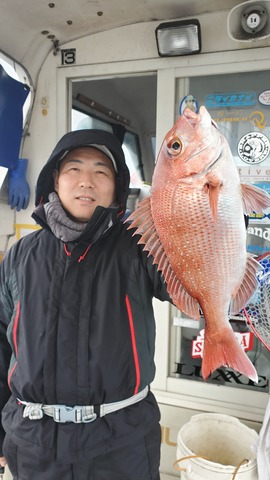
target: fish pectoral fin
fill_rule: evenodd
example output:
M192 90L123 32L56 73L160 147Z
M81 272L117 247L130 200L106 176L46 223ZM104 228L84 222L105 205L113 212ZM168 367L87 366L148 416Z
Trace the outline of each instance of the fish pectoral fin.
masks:
M221 328L217 335L212 336L206 325L205 334L202 367L202 375L205 381L211 373L221 366L227 366L246 376L256 383L258 380L258 376L255 368L239 343L230 325L226 327Z
M179 279L175 274L173 269L161 243L159 243L159 248L150 250L149 254L152 254L154 257L153 263L158 265L158 268L162 273L167 286L167 290L174 305L182 312L193 319L199 320L200 317L199 312L199 304L197 300L190 295L184 287ZM148 247L146 243L144 250L148 250Z
M214 220L217 224L218 220L218 216L217 214L218 208L218 204L220 189L222 187L223 183L221 179L215 174L212 172L206 175L206 179L205 188L208 190L210 207L211 209Z
M241 284L237 291L233 292L232 299L233 297L230 307L230 314L237 314L246 306L258 287L258 281L256 275L258 271L262 269L262 266L256 261L252 255L247 254L247 260L245 273Z
M176 276L164 249L160 241L155 243L155 247L150 250L149 254L151 254L155 257L153 263L158 265L158 268L162 273L167 286L167 290L174 304L179 310L187 315L187 316L197 320L200 318L199 311L199 305L198 301L189 294L182 284L178 277ZM145 245L144 250L149 250L149 242Z
M244 213L249 214L253 212L260 213L270 207L270 197L268 193L260 188L253 185L241 184L242 199L243 205Z
M153 255L153 264L157 264L158 271L161 271L167 286L167 291L176 307L188 316L195 319L199 319L199 304L196 299L190 296L174 272L160 239L153 220L151 208L150 198L146 198L138 204L137 208L127 219L124 223L129 223L128 229L135 229L134 234L139 234L141 237L138 242L140 244L144 244L144 251L149 251L148 255Z
M200 306L197 300L190 295L179 281L178 279L174 289L171 293L168 284L168 291L174 304L179 310L192 319L199 320L200 316L199 310Z

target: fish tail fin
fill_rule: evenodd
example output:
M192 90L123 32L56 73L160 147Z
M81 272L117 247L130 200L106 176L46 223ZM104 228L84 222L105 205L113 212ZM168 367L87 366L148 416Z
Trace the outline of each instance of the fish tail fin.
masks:
M209 376L209 375L219 367L226 366L231 368L246 376L256 383L258 380L258 376L255 368L239 343L231 327L229 326L219 330L219 337L211 335L211 333L206 330L205 335L202 368L202 375L205 381Z

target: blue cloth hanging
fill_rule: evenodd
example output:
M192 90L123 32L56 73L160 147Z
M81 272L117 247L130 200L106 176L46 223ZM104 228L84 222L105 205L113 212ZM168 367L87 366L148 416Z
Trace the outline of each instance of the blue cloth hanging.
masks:
M17 166L23 129L23 106L30 90L28 86L16 80L9 76L0 64L0 165L12 170Z
M30 189L26 179L27 159L23 159L19 158L20 148L23 130L23 106L30 90L28 86L16 80L9 76L0 64L0 166L8 168L8 203L12 209L16 208L19 211L27 208L30 196Z

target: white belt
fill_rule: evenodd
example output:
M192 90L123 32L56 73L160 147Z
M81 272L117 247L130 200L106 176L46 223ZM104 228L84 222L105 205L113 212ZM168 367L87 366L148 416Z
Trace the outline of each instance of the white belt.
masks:
M72 422L75 423L88 423L94 421L97 417L101 417L134 404L144 399L147 395L149 390L149 386L147 386L139 393L125 400L117 402L105 404L98 406L90 405L92 406L74 406L72 407L64 405L46 405L39 403L28 402L17 399L19 403L25 405L23 413L24 418L28 417L31 420L38 420L42 418L44 414L53 417L54 421L60 423Z

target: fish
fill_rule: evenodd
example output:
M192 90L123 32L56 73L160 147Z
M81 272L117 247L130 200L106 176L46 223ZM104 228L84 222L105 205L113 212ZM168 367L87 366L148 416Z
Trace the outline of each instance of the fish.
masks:
M257 273L261 267L254 256L246 251L246 236L245 215L254 211L259 213L270 207L270 197L266 191L252 185L241 183L238 171L228 142L211 117L205 106L201 106L197 113L186 108L166 135L160 148L152 178L150 195L139 203L136 209L127 219L129 229L134 229L133 235L139 235L138 243L142 244L163 276L168 292L173 303L179 310L191 318L199 320L201 313L205 320L204 346L201 371L204 381L218 368L222 366L231 368L257 382L258 378L257 371L239 343L229 321L230 315L238 314L248 302L256 290L258 284Z

